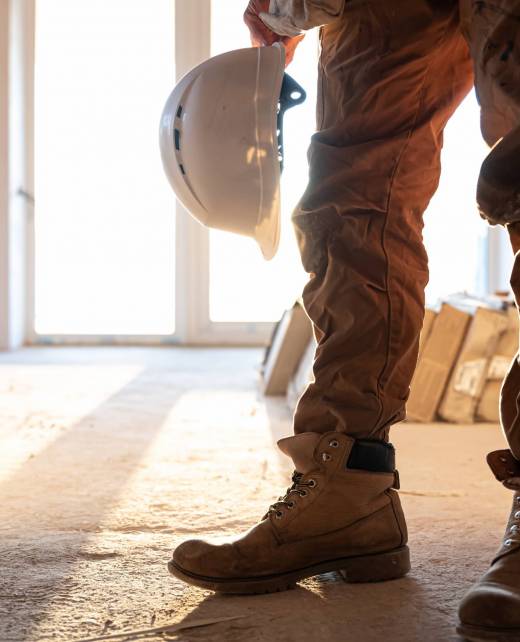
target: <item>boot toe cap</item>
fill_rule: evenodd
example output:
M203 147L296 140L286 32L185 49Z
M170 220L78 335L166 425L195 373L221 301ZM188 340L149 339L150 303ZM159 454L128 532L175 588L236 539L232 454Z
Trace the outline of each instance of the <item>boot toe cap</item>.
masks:
M476 627L513 629L520 628L520 592L512 590L506 586L490 583L483 583L471 589L462 600L459 609L459 618L462 623Z
M206 541L193 539L195 540L188 540L182 543L174 549L172 559L176 565L187 570L198 567L202 556L206 547Z
M205 541L196 539L192 540L188 540L176 547L173 553L172 561L173 565L183 571L193 574L209 577L225 577L230 567L230 561L228 551L231 545L215 545Z

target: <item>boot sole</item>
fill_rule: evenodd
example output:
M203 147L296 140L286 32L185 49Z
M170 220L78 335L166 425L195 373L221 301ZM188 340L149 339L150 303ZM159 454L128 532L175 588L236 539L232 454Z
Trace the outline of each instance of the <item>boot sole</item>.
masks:
M461 637L470 642L519 642L520 638L520 628L510 629L504 629L472 626L460 623L457 627L457 632Z
M396 579L405 575L410 569L410 558L408 546L404 546L391 551L368 555L342 558L328 561L293 571L268 576L225 579L203 576L189 572L179 566L172 559L168 564L168 568L171 574L189 584L221 593L232 594L259 594L284 591L294 588L298 581L321 574L335 571L340 573L345 581L351 583L376 582Z

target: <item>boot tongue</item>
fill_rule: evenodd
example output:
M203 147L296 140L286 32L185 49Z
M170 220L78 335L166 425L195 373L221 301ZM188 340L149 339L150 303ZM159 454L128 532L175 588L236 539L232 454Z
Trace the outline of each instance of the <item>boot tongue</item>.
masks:
M316 463L313 458L314 451L322 436L320 433L307 432L279 440L277 444L281 451L292 459L296 471L300 473L305 474L316 468Z

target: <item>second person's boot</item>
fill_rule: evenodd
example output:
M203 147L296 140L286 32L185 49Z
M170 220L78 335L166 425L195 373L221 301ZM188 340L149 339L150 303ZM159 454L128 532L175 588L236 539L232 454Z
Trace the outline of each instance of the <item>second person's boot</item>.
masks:
M515 459L509 450L494 451L488 455L488 462L496 477L508 488L514 490L513 505L502 544L490 567L476 585L472 587L463 599L459 608L460 623L457 630L468 641L520 642L520 462Z
M271 506L262 521L240 538L221 544L200 540L189 540L177 547L168 566L172 574L190 584L224 593L260 593L283 590L293 587L297 581L326 572L339 571L349 582L367 582L393 579L405 575L410 568L406 526L397 491L398 477L395 467L393 446L380 441L356 440L340 432L322 434L308 432L278 441L281 450L293 460L296 471L287 493Z

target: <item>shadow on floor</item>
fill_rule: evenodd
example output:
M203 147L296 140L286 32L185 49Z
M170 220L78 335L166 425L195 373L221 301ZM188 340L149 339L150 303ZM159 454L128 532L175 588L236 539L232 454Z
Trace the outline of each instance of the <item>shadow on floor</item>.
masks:
M167 416L176 403L182 391L169 389L159 385L153 370L146 369L81 420L61 434L35 457L27 461L0 485L0 532L5 533L2 539L0 585L0 639L31 640L31 632L45 617L49 601L66 603L73 584L74 566L85 557L84 548L101 526L104 518L118 502L120 495L139 465L147 450L156 438ZM9 637L16 630L16 638ZM88 606L88 596L84 596L85 602Z
M347 585L337 574L327 574L307 581L292 591L261 596L212 596L205 599L184 619L183 624L213 618L238 616L238 619L201 628L188 629L179 634L179 639L188 642L203 640L220 640L230 642L255 641L314 642L332 640L347 642L380 642L384 640L406 642L454 642L459 639L454 630L454 622L446 623L446 614L439 611L436 605L431 603L428 589L413 576L394 581L377 584Z

